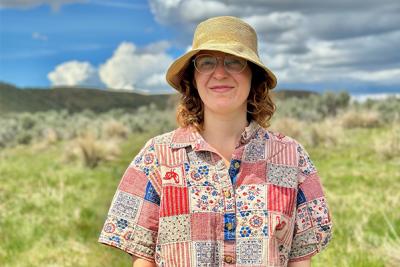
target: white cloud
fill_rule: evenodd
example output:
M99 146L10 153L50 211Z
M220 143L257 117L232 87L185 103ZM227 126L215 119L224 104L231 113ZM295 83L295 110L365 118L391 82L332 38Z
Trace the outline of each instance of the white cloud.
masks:
M149 0L150 7L155 16L155 19L160 22L163 23L167 20L169 20L172 24L172 21L179 21L179 19L175 19L178 17L174 14L176 9L180 6L182 0L151 0L150 2Z
M256 29L259 39L259 52L262 59L271 70L277 74L279 83L306 83L313 82L318 83L344 81L400 85L400 81L397 70L400 69L400 54L397 49L400 45L400 2L396 0L383 0L379 2L372 0L358 0L352 1L338 0L334 2L313 0L289 3L285 1L265 0L242 1L236 0L202 0L175 1L149 0L151 9L157 21L178 29L183 35L181 47L190 45L195 25L206 18L218 15L228 15L239 16L250 24Z
M261 15L255 15L244 18L244 20L250 24L255 28L258 33L269 33L274 32L279 33L298 28L304 24L305 20L304 16L298 12L274 12Z
M133 43L123 42L119 46L115 51L112 57L99 67L99 74L102 81L106 84L108 88L113 89L139 90L142 91L146 90L157 91L171 91L165 80L165 73L172 60L172 58L164 51L168 46L163 42L152 44L139 50Z
M77 86L98 87L102 87L104 86L100 81L97 70L89 62L69 61L57 66L53 71L48 74L48 78L51 82L53 86Z
M185 21L190 21L195 22L199 20L202 20L208 17L222 15L228 12L235 12L235 7L231 7L221 2L217 1L210 1L192 0L182 1L182 6L180 10L180 17ZM188 9L191 12L187 12Z
M147 46L140 48L135 48L137 53L142 54L147 54L162 53L169 49L171 46L171 45L168 41L162 40L164 41L160 41L148 44Z
M378 82L382 84L387 85L398 84L400 75L400 68L396 68L398 69L391 69L376 71L358 71L352 73L348 76L354 79L359 79L365 81L374 82Z
M165 41L158 41L160 42L151 43L144 47L136 47L135 44L128 42L123 42L117 47L112 56L97 68L93 66L88 62L70 61L58 65L48 76L53 86L59 86L63 85L70 86L74 86L105 87L112 90L124 90L148 92L173 92L165 80L165 72L172 61L172 57L168 55L166 51L171 45Z
M12 8L27 9L32 8L45 4L50 5L54 11L55 11L59 10L61 6L65 4L76 3L84 3L88 1L86 0L2 0L0 3L0 9L3 8Z

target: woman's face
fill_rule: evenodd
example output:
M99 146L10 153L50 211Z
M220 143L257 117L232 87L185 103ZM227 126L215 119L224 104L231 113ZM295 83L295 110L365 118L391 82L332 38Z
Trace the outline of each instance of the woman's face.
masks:
M229 56L231 55L220 52L202 51L196 57L206 54L218 57L218 63L214 71L210 73L201 73L196 69L194 73L195 84L201 99L204 105L205 114L210 112L213 113L235 115L242 112L247 113L247 99L250 91L252 75L249 65L247 64L243 71L239 73L231 73L226 70L224 66L224 60L225 56Z

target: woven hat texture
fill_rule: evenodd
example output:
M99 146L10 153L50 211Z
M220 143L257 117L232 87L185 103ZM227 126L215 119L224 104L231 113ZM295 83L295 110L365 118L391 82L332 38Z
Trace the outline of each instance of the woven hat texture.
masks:
M199 52L204 50L217 51L223 52L243 58L255 64L265 71L273 82L269 84L270 89L275 88L277 81L275 76L261 61L258 54L258 44L257 35L254 29L249 24L238 18L230 16L222 16L208 19L200 23L197 27L194 34L193 41L191 49L172 63L168 69L166 75L167 82L174 88L179 90L179 85L183 74L191 60L190 59Z

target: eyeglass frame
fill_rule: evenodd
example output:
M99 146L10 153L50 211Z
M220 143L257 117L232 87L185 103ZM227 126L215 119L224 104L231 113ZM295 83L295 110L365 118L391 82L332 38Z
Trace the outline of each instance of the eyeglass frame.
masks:
M202 74L210 74L215 71L221 58L223 58L223 62L224 70L229 73L232 74L238 74L243 72L246 68L248 64L248 60L242 58L234 55L229 55L228 53L228 58L229 57L237 58L244 61L244 64L243 69L238 72L233 72L229 70L226 68L225 59L227 56L215 56L211 54L198 54L200 55L196 55L192 60L195 70ZM217 60L217 64L215 66L211 71L207 72L201 72L196 66L196 59L202 56L209 56L214 58Z

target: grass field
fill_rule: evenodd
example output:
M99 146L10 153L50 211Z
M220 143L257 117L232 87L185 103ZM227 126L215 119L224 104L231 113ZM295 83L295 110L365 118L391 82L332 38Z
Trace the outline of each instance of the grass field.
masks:
M130 257L126 254L96 243L98 236L117 185L126 167L150 135L131 135L121 144L122 152L116 160L101 163L98 167L90 169L76 161L66 161L64 155L69 148L68 143L60 142L50 146L30 145L4 149L0 153L0 265L5 267L12 266L130 266ZM400 157L384 158L376 149L376 143L383 139L389 130L387 126L373 129L359 128L345 130L339 143L329 146L315 146L307 149L318 169L324 185L334 222L334 237L327 250L313 258L313 266L400 266ZM399 143L394 149L399 149Z

